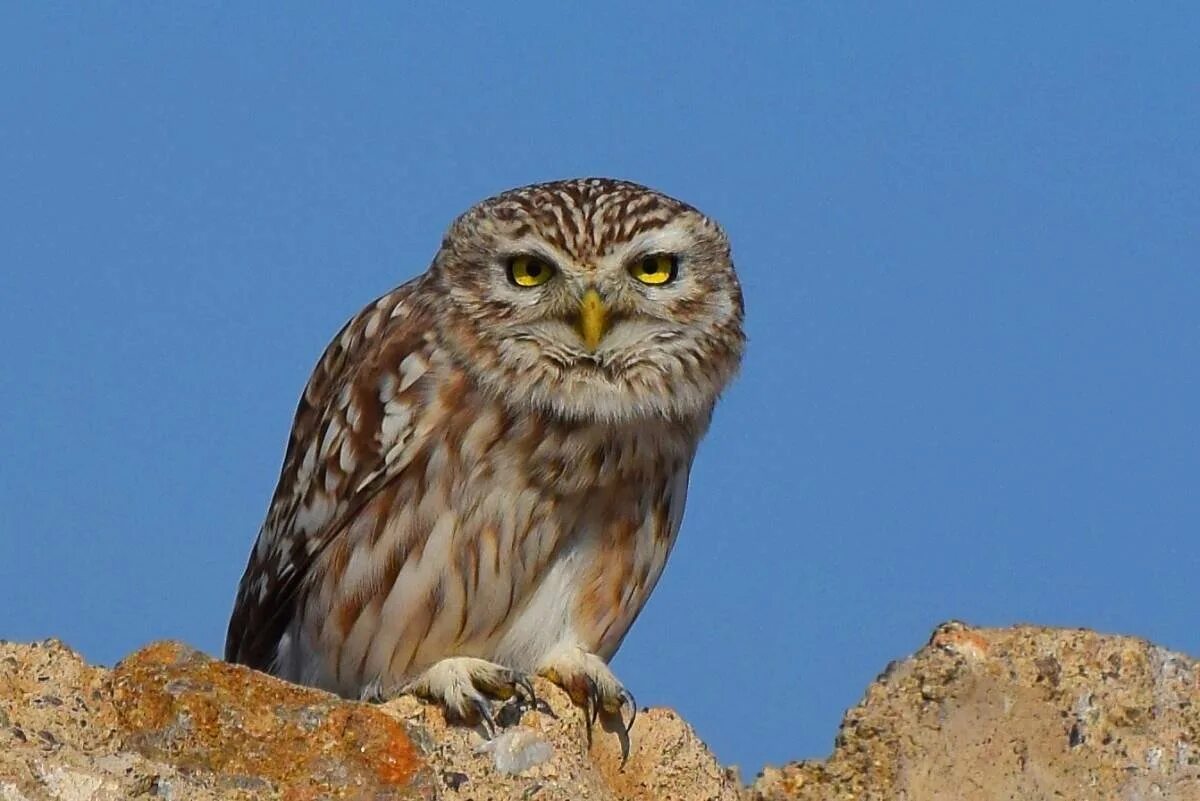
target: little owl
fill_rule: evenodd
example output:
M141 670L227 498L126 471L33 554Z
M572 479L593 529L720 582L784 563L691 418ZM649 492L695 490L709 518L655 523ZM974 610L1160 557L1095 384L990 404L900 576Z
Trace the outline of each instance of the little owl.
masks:
M226 659L350 697L382 697L409 692L443 705L451 716L492 727L489 699L529 693L528 675L538 674L561 686L592 715L620 713L634 702L607 666L659 579L681 524L692 460L720 395L737 370L743 349L743 301L726 237L716 222L680 201L630 182L580 178L519 188L476 204L452 224L428 271L379 298L350 320L325 350L299 401L278 484L237 593L226 645Z

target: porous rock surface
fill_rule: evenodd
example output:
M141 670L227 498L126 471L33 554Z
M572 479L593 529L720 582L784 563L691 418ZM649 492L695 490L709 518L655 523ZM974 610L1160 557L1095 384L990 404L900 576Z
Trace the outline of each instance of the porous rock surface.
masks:
M540 708L525 710L489 745L475 729L447 726L439 710L406 697L380 705L349 702L320 691L296 686L239 666L224 664L178 643L156 643L131 655L111 670L90 666L66 646L54 640L28 645L0 644L0 801L155 799L281 799L301 801L312 799L537 799L543 801L574 799L737 799L741 788L733 774L720 767L689 727L668 709L642 710L636 721L623 765L620 736L597 725L590 748L584 718L560 689L535 679Z
M500 715L507 728L491 743L471 728L447 726L438 710L407 697L379 705L355 703L217 661L177 643L158 643L134 653L111 670L90 665L57 640L27 645L0 643L0 801L144 799L473 799L593 800L712 799L735 801L817 800L980 801L984 799L1135 801L1154 799L1200 801L1200 674L1194 661L1137 639L1047 628L976 629L949 622L913 657L891 664L844 719L830 758L767 769L749 788L741 786L735 771L721 767L687 724L669 709L641 710L623 763L621 735L598 726L590 740L582 716L561 690L536 680L539 709L506 708Z
M1200 801L1200 673L1196 661L1136 638L1100 635L1094 632L1021 626L1004 629L975 629L956 622L939 626L927 646L911 658L891 664L868 689L863 700L846 713L829 760L806 761L764 771L750 792L752 801L875 801L1051 801Z

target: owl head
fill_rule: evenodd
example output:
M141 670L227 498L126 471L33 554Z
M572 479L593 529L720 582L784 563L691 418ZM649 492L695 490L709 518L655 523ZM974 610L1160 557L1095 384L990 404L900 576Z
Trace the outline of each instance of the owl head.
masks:
M538 184L509 191L475 205L452 224L426 279L436 284L442 342L485 390L516 410L533 407L566 420L625 423L651 417L674 419L707 418L720 393L735 374L744 348L743 300L726 235L714 221L684 203L635 183L589 178Z

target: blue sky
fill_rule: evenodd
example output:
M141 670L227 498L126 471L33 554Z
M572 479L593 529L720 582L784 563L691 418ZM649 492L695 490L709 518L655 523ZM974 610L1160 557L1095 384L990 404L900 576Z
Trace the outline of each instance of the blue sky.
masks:
M178 638L219 653L235 585L274 485L296 397L325 342L361 305L425 268L451 218L481 197L534 180L597 174L637 179L691 202L725 223L745 286L751 342L742 375L725 400L697 462L683 533L662 582L614 663L641 703L678 707L722 760L744 767L827 754L840 717L889 660L912 653L945 618L998 626L1023 621L1137 634L1200 655L1196 618L1200 497L1200 14L1192 4L683 4L525 5L496 14L482 5L437 9L197 3L9 7L0 34L0 335L7 346L0 376L0 637L25 640L55 635L104 664L155 638Z

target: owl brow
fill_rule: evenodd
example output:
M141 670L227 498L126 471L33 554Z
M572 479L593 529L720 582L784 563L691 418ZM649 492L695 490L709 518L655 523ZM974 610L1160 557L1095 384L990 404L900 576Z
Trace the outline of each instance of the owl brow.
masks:
M545 247L543 238L526 237L520 240L509 243L504 247L498 249L497 254L501 262L505 263L514 258L525 256L539 259L547 262L557 269L570 260L566 253Z
M692 244L686 236L675 228L669 228L664 226L642 234L641 236L631 238L618 253L622 263L628 264L638 259L656 255L672 255L682 260Z

